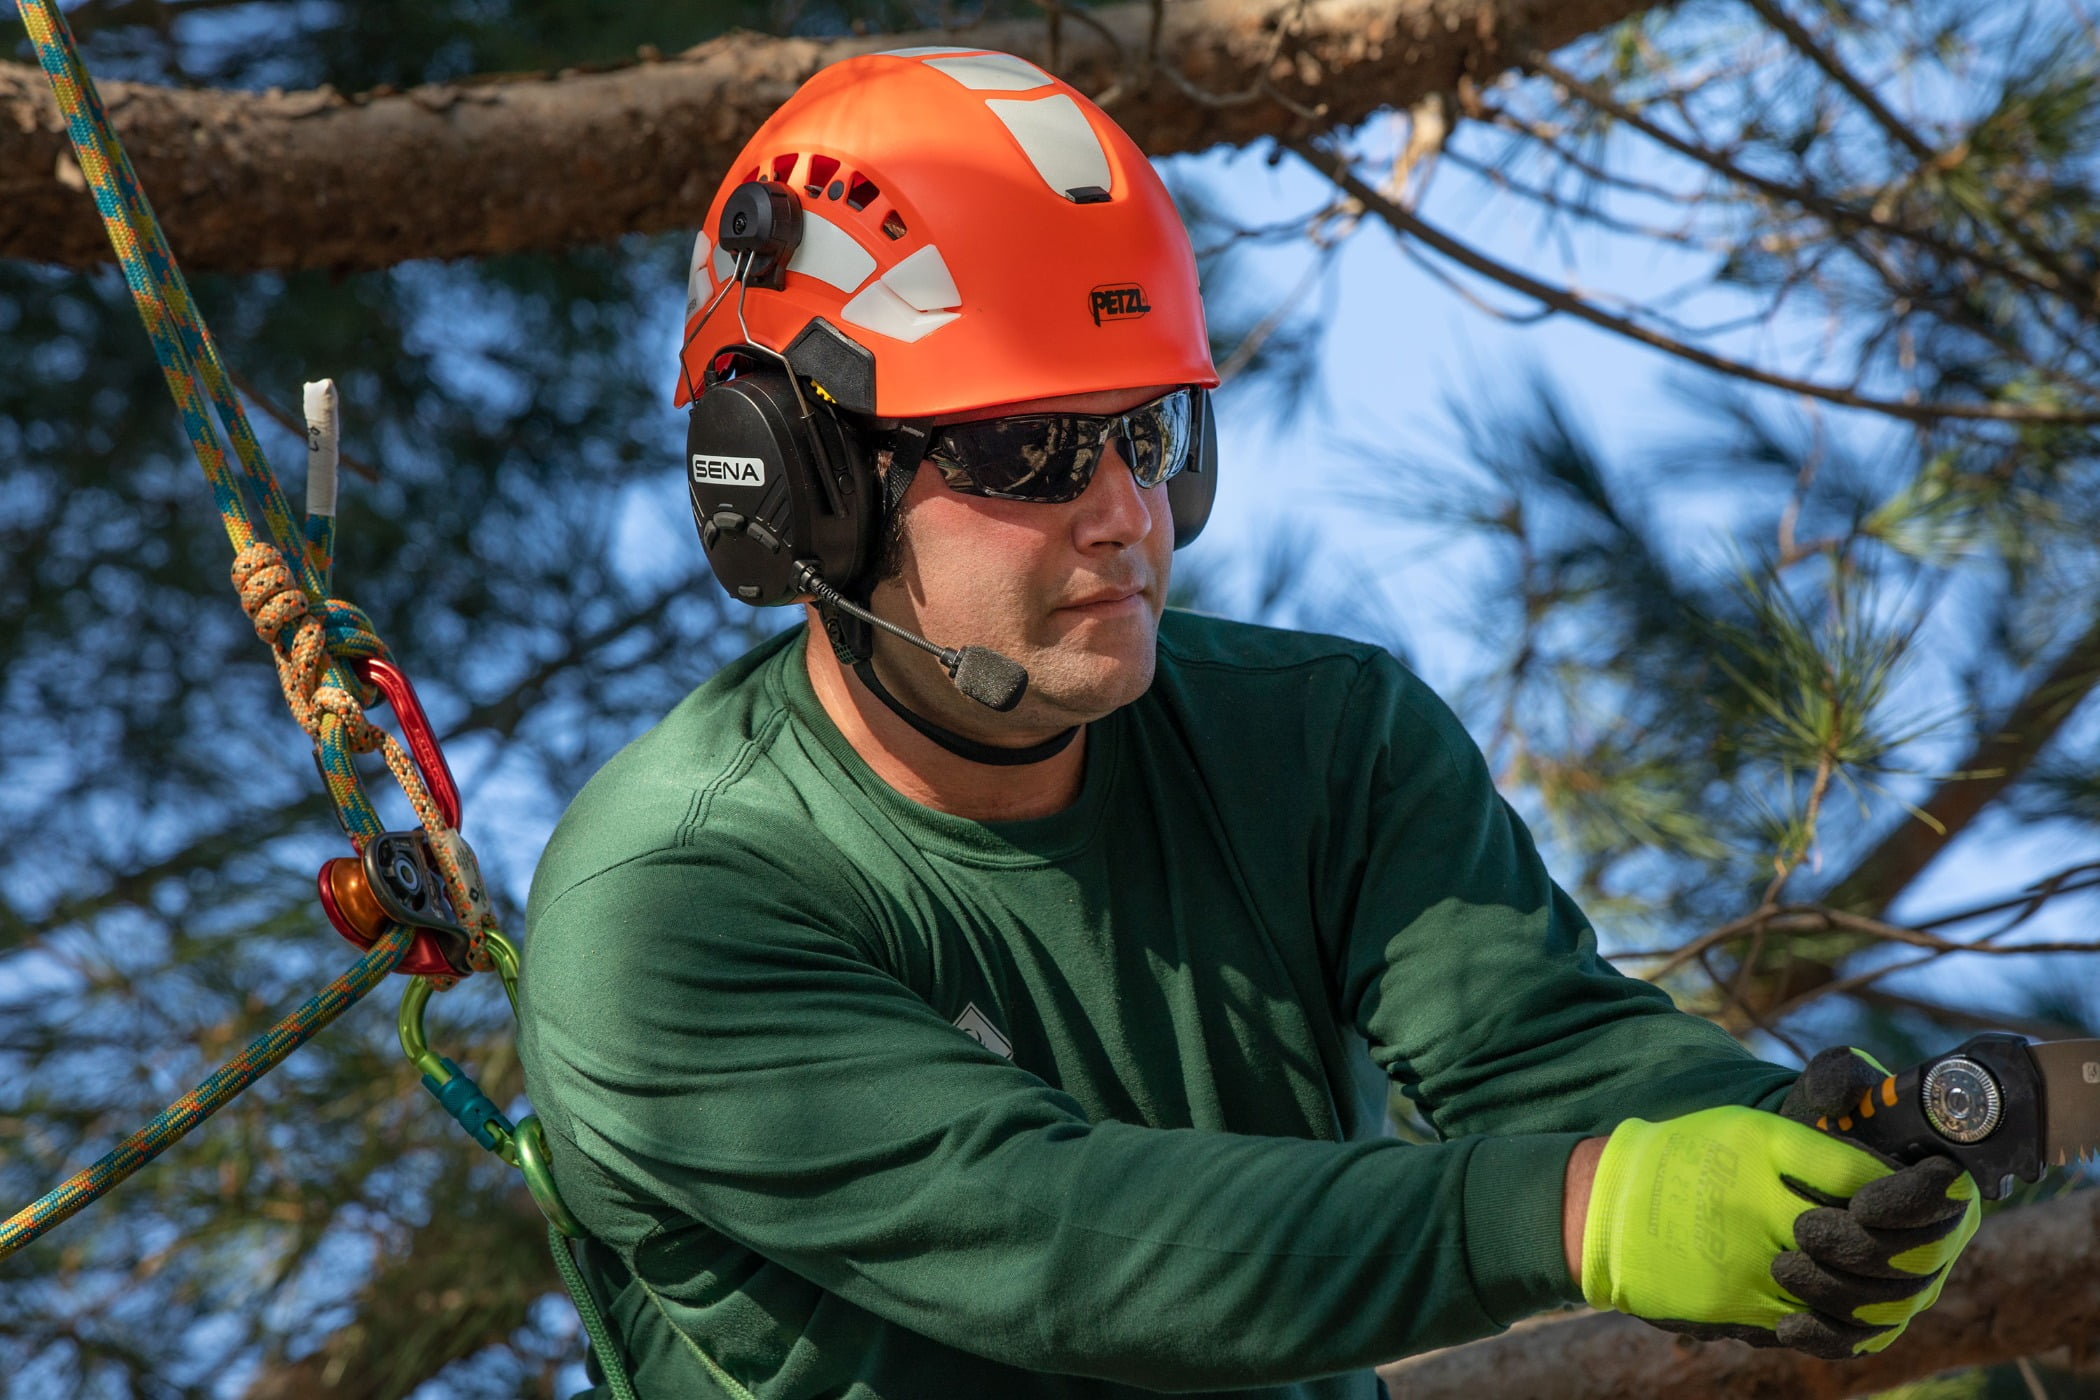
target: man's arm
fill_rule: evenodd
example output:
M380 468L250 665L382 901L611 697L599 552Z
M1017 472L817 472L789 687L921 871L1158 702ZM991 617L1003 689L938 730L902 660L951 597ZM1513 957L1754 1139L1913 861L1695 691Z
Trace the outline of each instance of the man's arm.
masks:
M1716 1025L1677 1011L1662 988L1621 974L1600 956L1588 919L1550 877L1521 820L1495 792L1480 752L1445 705L1388 657L1367 660L1344 709L1330 776L1332 827L1323 833L1322 920L1339 944L1342 1007L1370 1042L1374 1057L1446 1136L1574 1131L1593 1136L1629 1116L1658 1120L1723 1103L1774 1108L1798 1072L1758 1060Z
M1562 1234L1564 1261L1571 1277L1580 1285L1585 1221L1597 1166L1607 1139L1597 1136L1578 1143L1569 1158L1564 1178L1562 1212Z
M874 1314L953 1346L1017 1366L1167 1389L1266 1385L1366 1367L1400 1354L1486 1335L1513 1317L1577 1297L1561 1256L1559 1196L1504 1194L1515 1171L1561 1172L1573 1135L1488 1139L1421 1147L1390 1141L1339 1143L1090 1122L1070 1096L976 1044L870 959L845 928L852 916L821 879L720 853L636 862L573 889L536 913L526 984L531 1089L550 1125L628 1198L662 1202Z

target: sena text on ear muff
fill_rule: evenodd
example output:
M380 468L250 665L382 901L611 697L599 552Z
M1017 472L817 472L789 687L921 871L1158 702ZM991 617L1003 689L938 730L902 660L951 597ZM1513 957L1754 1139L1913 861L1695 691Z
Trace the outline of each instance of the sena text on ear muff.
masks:
M851 592L874 559L879 512L873 475L857 436L830 406L798 394L786 371L760 367L707 384L693 406L688 429L688 479L692 512L716 580L733 596L755 607L791 603L806 592L798 584L798 562L811 561L824 579L843 592Z
M1187 464L1166 483L1177 551L1194 541L1206 525L1214 503L1218 480L1216 423L1209 390L1198 386L1191 389L1195 424L1195 438Z

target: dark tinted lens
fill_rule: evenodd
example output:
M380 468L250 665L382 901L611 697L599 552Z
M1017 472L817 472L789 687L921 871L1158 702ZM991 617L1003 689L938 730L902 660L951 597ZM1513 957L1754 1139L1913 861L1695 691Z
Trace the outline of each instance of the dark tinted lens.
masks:
M1188 459L1191 436L1191 404L1189 391L1181 389L1125 415L1120 447L1138 485L1149 488L1163 483L1182 469Z
M951 488L963 493L1051 503L1074 500L1085 490L1101 451L1102 421L1071 415L1029 415L956 425L940 430L928 450L928 459L942 472Z
M950 488L960 493L1059 504L1079 498L1089 484L1108 433L1116 432L1120 450L1139 485L1151 488L1170 478L1186 464L1190 450L1192 407L1190 392L1184 388L1118 417L1065 414L1024 415L951 425L936 432L925 458L942 472Z

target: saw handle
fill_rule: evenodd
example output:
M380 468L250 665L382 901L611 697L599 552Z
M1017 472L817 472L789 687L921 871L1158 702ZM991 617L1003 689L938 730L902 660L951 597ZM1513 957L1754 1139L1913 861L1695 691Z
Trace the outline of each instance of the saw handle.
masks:
M1918 1063L1869 1089L1847 1114L1816 1120L1816 1128L1845 1137L1904 1166L1934 1155L1951 1156L1973 1176L1983 1198L1997 1200L2011 1191L2013 1178L2034 1182L2043 1171L2040 1075L2021 1037L2000 1032L1978 1034L1953 1051Z

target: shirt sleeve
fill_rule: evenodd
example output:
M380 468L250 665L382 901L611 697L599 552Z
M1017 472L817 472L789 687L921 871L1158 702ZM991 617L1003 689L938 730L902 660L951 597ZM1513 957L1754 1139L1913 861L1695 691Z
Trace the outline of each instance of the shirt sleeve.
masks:
M1396 662L1381 655L1366 662L1352 691L1330 781L1334 827L1325 845L1323 925L1339 934L1342 1009L1370 1043L1372 1055L1448 1142L1483 1135L1601 1134L1629 1116L1657 1120L1726 1102L1774 1108L1798 1071L1758 1060L1717 1025L1676 1009L1664 989L1620 973L1601 957L1588 919L1549 876L1522 821L1496 793L1481 753L1447 706ZM1468 1211L1495 1209L1557 1219L1565 1159L1541 1143L1519 1151L1496 1202L1468 1200Z
M945 1344L1016 1366L1176 1391L1278 1384L1367 1367L1408 1353L1485 1336L1519 1315L1575 1297L1559 1253L1558 1221L1478 1209L1521 1159L1566 1159L1574 1134L1538 1134L1424 1146L1385 1141L1340 1143L1089 1122L1075 1100L958 1031L885 969L854 934L850 903L839 888L760 851L705 841L697 848L630 862L578 884L535 912L523 994L531 1091L552 1131L627 1198L701 1222L855 1305ZM1546 1263L1512 1233L1540 1228L1551 1250Z

